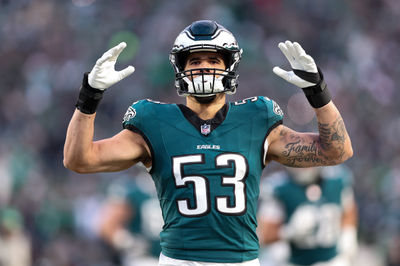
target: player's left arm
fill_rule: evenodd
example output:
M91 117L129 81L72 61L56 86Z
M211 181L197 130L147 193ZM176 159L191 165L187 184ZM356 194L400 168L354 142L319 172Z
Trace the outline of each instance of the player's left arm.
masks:
M351 142L341 115L332 101L321 71L316 65L313 58L305 52L301 46L295 42L286 41L285 43L279 43L278 46L290 63L292 71L286 71L278 67L274 67L273 72L287 81L301 88L304 92L308 101L315 111L318 123L318 129L319 133L300 133L281 125L272 130L267 139L269 144L266 162L273 160L277 161L285 165L295 167L304 167L334 165L341 163L352 157L353 153Z
M266 159L267 164L271 159L290 167L307 167L333 165L339 164L345 161L351 157L353 153L350 139L346 130L342 117L334 104L331 102L320 108L315 109L317 117L319 133L303 133L297 132L283 125L281 125L272 130L268 137L268 151Z

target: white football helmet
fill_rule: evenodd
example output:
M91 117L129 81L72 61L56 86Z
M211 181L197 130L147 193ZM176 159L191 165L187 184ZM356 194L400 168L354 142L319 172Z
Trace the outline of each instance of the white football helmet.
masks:
M238 83L237 67L241 57L242 50L240 49L236 40L232 33L214 21L206 20L194 21L190 26L186 27L178 36L175 41L169 57L171 63L175 72L175 86L179 96L193 95L199 97L206 97L215 95L216 93L225 92L231 94L235 93ZM207 69L207 72L202 69L192 69L184 72L184 69L188 55L194 52L216 52L223 56L226 67L226 69Z

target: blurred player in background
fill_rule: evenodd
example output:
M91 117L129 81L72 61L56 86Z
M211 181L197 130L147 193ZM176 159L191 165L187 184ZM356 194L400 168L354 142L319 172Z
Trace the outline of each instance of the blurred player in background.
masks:
M30 240L24 229L24 223L23 218L18 210L11 208L0 208L0 265L9 266L28 266L32 265L32 245Z
M131 180L118 180L112 184L109 188L108 198L104 204L102 213L100 219L100 235L113 250L115 255L115 261L122 266L154 266L158 264L158 257L161 251L159 235L162 229L163 222L161 212L154 187L147 175L139 175Z
M259 224L258 231L261 245L265 245L279 241L286 241L289 246L289 259L286 265L340 266L348 266L353 264L357 251L357 211L352 189L352 172L343 166L335 166L333 167L289 168L285 171L279 172L264 180L262 187L261 202L258 217Z
M340 164L353 155L352 146L341 115L332 101L321 71L317 67L312 57L306 53L298 43L289 41L281 42L278 46L290 63L292 70L286 71L278 67L272 68L275 74L302 89L316 113L319 133L300 133L282 125L283 113L278 104L267 97L251 97L240 101L227 103L225 95L235 93L238 83L238 66L242 52L233 34L216 22L207 20L193 22L181 32L176 39L170 54L170 61L175 71L175 86L179 95L185 97L187 104L168 104L150 100L135 101L128 109L124 118L122 131L111 138L93 141L96 110L105 90L122 79L133 73L134 69L132 65L118 72L114 68L117 58L126 45L122 43L106 52L97 62L90 73L85 74L75 111L68 127L64 150L64 166L79 173L118 171L126 169L139 162L145 165L154 180L164 220L163 230L160 235L162 251L158 265L227 265L258 266L259 243L256 232L257 220L256 215L261 174L265 166L272 161L294 167L304 167Z

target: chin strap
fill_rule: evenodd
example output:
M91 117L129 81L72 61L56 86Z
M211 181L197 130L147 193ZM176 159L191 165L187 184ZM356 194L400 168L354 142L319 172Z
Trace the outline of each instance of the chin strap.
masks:
M194 97L198 103L205 104L211 103L216 97L216 95L212 95L210 96L202 97L198 96L194 96Z

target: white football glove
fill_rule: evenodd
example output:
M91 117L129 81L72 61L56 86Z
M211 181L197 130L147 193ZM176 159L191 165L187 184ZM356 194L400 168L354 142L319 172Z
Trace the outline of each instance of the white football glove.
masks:
M342 233L339 241L338 246L339 253L346 257L347 258L351 261L354 261L357 255L358 249L357 233L357 229L355 227L347 226L342 229Z
M102 57L98 59L95 65L91 71L88 76L88 82L91 87L101 90L105 90L114 84L120 81L133 73L136 69L132 66L129 66L124 69L120 71L115 71L115 64L119 55L123 50L126 46L126 42L121 42L121 43L105 52Z
M285 43L281 42L278 45L278 46L289 62L293 70L299 70L307 72L318 77L318 70L314 60L310 55L306 54L303 48L296 42L286 41ZM286 71L277 66L273 67L273 72L280 77L293 84L301 88L304 88L316 85L318 81L314 83L307 81L300 77L293 71Z

